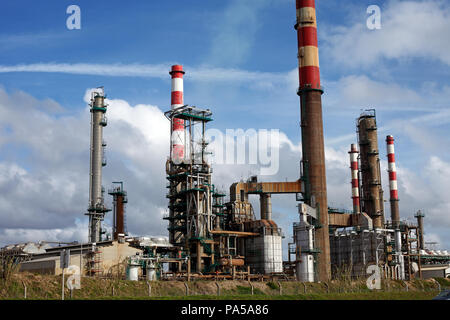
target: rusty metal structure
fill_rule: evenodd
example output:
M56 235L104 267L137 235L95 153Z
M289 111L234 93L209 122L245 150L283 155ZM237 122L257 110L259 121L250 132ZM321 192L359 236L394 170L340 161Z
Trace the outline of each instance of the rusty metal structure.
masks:
M383 192L381 182L381 174L379 154L377 129L376 114L374 109L365 111L361 114L357 121L358 142L360 147L360 163L361 177L362 211L368 214L373 221L374 228L384 228L384 209Z
M127 192L123 188L123 182L113 182L114 186L108 190L108 194L112 195L113 197L113 240L118 240L120 235L124 236L127 235L126 229L125 218L125 205L128 201Z
M301 117L302 156L301 165L301 179L304 184L303 201L317 211L318 222L315 227L315 244L320 250L317 257L318 280L325 281L331 278L328 212L324 141L324 137L321 96L324 92L321 86L320 78L315 0L296 0L297 20L295 26L298 36L299 85L298 93L300 97Z
M166 163L166 170L168 182L169 215L164 218L169 221L169 240L172 245L180 248L180 254L188 259L185 271L189 272L203 273L225 271L235 274L236 268L244 267L244 245L241 239L259 234L245 231L242 222L252 220L246 210L247 217L240 217L241 228L230 228L230 217L225 213L224 194L218 191L212 183L211 176L212 170L207 158L208 153L206 149L208 144L205 137L206 124L213 120L211 111L184 104L182 97L182 83L180 74L185 74L181 66L172 66L172 108L164 114L171 123L171 143L170 156Z
M189 279L270 279L290 277L303 282L326 282L345 272L356 279L366 274L367 266L374 264L382 269L382 277L403 280L422 276L422 265L449 263L450 253L425 249L423 219L425 215L419 210L416 214L417 225L400 220L400 215L393 135L386 136L391 208L391 222L385 222L384 205L379 152L376 113L374 109L364 111L357 120L357 144L352 144L349 153L350 159L353 211L328 207L322 104L323 89L321 85L315 0L296 0L296 23L294 27L297 32L300 111L302 155L298 180L287 182L259 182L257 176L231 184L228 201L223 190L218 190L213 183L205 126L213 120L211 110L184 104L184 70L182 65L173 65L169 73L171 77L171 109L164 113L170 124L170 147L166 165L168 212L163 218L168 221L169 239L153 237L128 237L124 210L128 200L122 182L114 182L108 193L113 196L113 240L102 241L102 222L108 209L104 203L104 190L102 186L102 167L106 165L104 150L103 129L107 124L105 95L102 86L92 92L90 105L91 123L89 206L89 238L87 246L75 242L68 247L79 252L80 264L90 276L101 276L105 271L103 263L121 257L118 248L108 255L101 249L111 244L116 248L130 247L137 250L127 251L127 280L138 280L139 269L148 281ZM283 233L272 215L272 197L278 194L296 194L299 221L293 223L293 241L288 244L288 261L283 263L282 250ZM47 259L50 254L56 257L60 249L51 247L46 243L27 243L5 247L0 250L0 264L10 257L20 262L34 258ZM259 196L260 212L256 214L249 196ZM162 265L169 264L169 273Z
M415 215L416 220L417 218L418 234L418 243L419 249L423 250L425 249L424 234L424 226L423 219L425 216L425 214L420 210L419 209Z

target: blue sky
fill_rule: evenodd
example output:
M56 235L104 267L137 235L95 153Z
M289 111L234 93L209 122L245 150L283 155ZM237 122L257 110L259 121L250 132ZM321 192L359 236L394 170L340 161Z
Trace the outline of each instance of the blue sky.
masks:
M39 183L44 172L50 186L74 184L71 191L80 195L61 200L65 218L50 226L28 224L22 227L22 236L10 237L21 224L4 219L0 224L0 242L24 241L34 235L63 238L82 236L69 230L76 220L85 221L81 213L87 205L87 188L88 136L85 94L87 89L102 85L117 111L111 110L111 123L105 130L105 139L117 138L107 149L109 162L105 170L104 185L117 180L113 173L118 173L130 189L129 225L136 233L165 232L162 223L153 229L138 221L138 217L152 216L148 208L162 211L165 205L164 186L160 189L139 177L145 173L164 181L164 172L158 167L156 158L147 162L128 149L160 144L146 135L149 128L134 117L142 111L142 120L149 116L139 105L155 106L155 118L168 109L170 101L170 66L176 62L185 66L185 103L210 108L214 113L213 127L222 130L230 128L280 129L295 147L300 143L297 65L297 48L294 0L158 1L16 1L0 2L0 84L4 114L0 126L0 165L5 165L0 187L10 190L14 184ZM335 206L351 207L347 149L356 140L355 120L364 108L377 108L381 157L385 163L384 137L392 133L396 139L402 218L411 217L418 208L430 214L426 225L430 239L449 245L450 205L447 195L450 177L449 129L450 117L450 40L445 35L450 33L450 6L446 1L422 0L350 1L318 0L317 7L321 76L325 91L323 100L330 201ZM287 148L283 149L287 169L266 180L298 178L299 149ZM274 201L274 215L279 217L286 232L290 233L291 223L296 220L295 201ZM367 7L374 4L381 6L382 30L370 30L366 28ZM76 3L81 9L81 30L68 30L66 7ZM33 201L19 188L0 204L16 197L22 201ZM216 178L219 184L228 185L231 181L218 168ZM232 169L240 172L231 178L240 178L248 172L248 168ZM37 209L44 216L49 210L57 214L57 205L52 210L44 206ZM140 137L149 143L136 146L131 139ZM81 174L81 179L62 173L64 169ZM162 160L166 155L163 143L158 153ZM41 139L31 128L47 133ZM154 128L165 130L165 124L154 123ZM20 172L18 181L9 172ZM121 136L129 137L119 145ZM42 123L54 126L51 130ZM22 123L21 116L29 118Z

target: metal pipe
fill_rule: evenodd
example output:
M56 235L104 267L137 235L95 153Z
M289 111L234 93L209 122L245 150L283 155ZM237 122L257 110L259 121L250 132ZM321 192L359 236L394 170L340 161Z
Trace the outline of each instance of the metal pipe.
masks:
M272 209L271 194L269 193L261 193L260 196L260 206L261 216L261 220L272 220Z
M301 114L302 154L302 177L305 187L303 195L306 203L317 210L318 218L321 228L315 229L317 246L321 251L317 260L319 281L328 281L331 276L331 270L327 197L324 140L321 96L323 92L320 81L316 12L314 0L296 0L297 22L295 26L298 36L299 86L298 95L300 96Z

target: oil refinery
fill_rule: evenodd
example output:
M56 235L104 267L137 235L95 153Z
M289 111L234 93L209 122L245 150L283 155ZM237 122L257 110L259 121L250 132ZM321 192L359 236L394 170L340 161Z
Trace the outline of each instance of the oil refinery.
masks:
M378 137L377 111L371 108L353 116L356 120L354 143L349 146L348 179L342 182L342 186L351 189L352 198L341 200L352 204L353 211L332 208L328 203L322 101L323 88L321 84L315 0L296 0L297 21L294 27L297 34L299 83L297 93L299 97L302 158L290 166L299 167L298 175L286 181L260 182L257 176L251 176L245 181L237 181L224 190L217 187L209 158L207 128L213 120L213 110L184 103L184 75L190 72L181 65L174 65L167 71L171 78L171 107L164 114L170 125L170 139L167 143L167 160L165 164L166 184L159 187L166 192L168 214L163 217L167 225L167 237L128 236L126 206L128 199L125 181L113 182L108 191L102 186L102 169L107 165L104 153L108 108L105 89L101 86L92 92L90 104L91 120L90 137L89 205L85 214L89 217L88 241L84 243L66 243L53 246L45 241L6 245L0 250L1 257L11 257L20 263L20 271L59 275L62 271L60 256L63 250L70 251L70 264L78 266L84 276L99 277L111 276L119 268L123 268L127 280L174 280L191 281L199 279L293 280L303 282L326 282L346 272L356 279L367 276L367 266L375 265L380 268L383 279L413 280L447 276L450 272L450 252L427 249L424 239L424 212L403 212L398 193L394 135ZM292 221L293 238L286 248L282 246L283 232L272 214L272 197L288 193L297 200L292 202L292 212L298 214L296 221ZM112 236L108 238L102 225L105 216L110 214L113 222ZM389 196L390 210L385 210L385 194L381 184L384 179L389 182ZM259 196L259 213L255 211L249 199L251 195ZM379 163L383 160L388 160L388 173L384 174ZM401 219L413 214L418 223L412 223ZM386 149L386 159L380 159L380 148ZM105 193L112 196L110 209L105 198ZM287 260L283 261L283 251L287 253Z

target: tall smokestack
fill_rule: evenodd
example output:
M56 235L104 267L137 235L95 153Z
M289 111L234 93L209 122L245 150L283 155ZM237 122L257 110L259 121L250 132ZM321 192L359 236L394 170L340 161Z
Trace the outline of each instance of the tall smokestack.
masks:
M353 210L354 215L355 214L359 214L361 212L360 209L359 183L359 176L358 159L358 155L359 153L357 149L357 145L355 144L351 144L351 149L349 153L350 155L350 163L352 182L351 180L352 188Z
M317 248L321 249L317 261L317 272L319 281L326 281L330 279L331 275L327 195L324 143L321 96L323 92L320 81L319 58L318 49L316 13L314 0L296 0L297 22L295 26L298 36L299 86L298 92L301 102L301 121L302 143L302 178L305 188L303 195L306 205L316 208L321 227L316 229L315 239Z
M91 136L90 159L90 194L88 211L87 215L89 216L89 242L96 242L101 241L101 236L102 232L101 225L101 221L103 221L105 213L111 211L105 207L104 202L102 183L102 167L107 165L104 156L104 148L107 144L103 142L103 129L107 124L105 115L107 107L105 103L105 95L102 87L91 93L91 110Z
M172 124L171 151L171 158L173 162L178 164L182 162L185 157L185 129L184 120L176 118L174 118ZM183 89L183 76L185 73L183 70L183 66L179 65L174 65L169 73L172 77L171 104L172 110L184 106Z
M387 148L388 166L389 180L390 194L391 214L391 218L393 226L397 229L399 226L400 220L399 207L399 203L397 183L397 177L395 160L394 139L392 135L388 135L386 138Z

